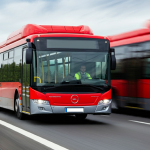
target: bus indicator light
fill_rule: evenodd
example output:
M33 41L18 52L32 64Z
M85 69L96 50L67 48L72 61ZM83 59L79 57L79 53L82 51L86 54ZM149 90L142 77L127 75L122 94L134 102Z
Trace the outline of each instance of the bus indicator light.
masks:
M100 101L99 100L99 104L107 104L111 103L111 100L107 99L105 99Z
M49 102L46 100L33 100L34 103L38 104L42 104L49 105Z

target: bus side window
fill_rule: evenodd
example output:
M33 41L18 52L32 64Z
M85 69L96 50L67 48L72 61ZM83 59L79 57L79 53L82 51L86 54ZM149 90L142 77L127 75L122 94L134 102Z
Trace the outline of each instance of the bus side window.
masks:
M9 82L13 82L14 80L14 66L13 57L14 55L13 54L14 50L12 48L8 53L8 62L7 60L8 66L8 80Z
M3 60L7 60L8 58L8 52L7 52L3 54Z
M16 47L14 50L14 80L15 82L19 82L19 79L21 79L21 70L22 56L22 46L18 46L20 47Z
M9 58L7 62L8 66L8 80L9 82L13 82L14 80L14 67L13 58L10 59Z
M8 76L8 66L7 62L8 60L7 59L3 61L3 65L2 69L3 73L3 78L2 76L3 80L2 81L6 82L8 79L7 80Z
M146 79L150 79L150 58L146 58L144 62L143 69L143 78Z

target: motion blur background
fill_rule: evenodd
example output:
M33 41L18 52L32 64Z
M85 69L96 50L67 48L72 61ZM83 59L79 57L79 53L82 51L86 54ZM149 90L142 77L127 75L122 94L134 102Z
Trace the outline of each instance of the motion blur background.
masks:
M1 109L0 116L0 120L7 122L48 140L61 145L71 150L100 150L98 149L107 150L149 150L150 132L149 128L150 122L150 91L149 93L150 85L150 22L146 23L150 18L150 0L0 0L0 42L5 41L9 35L9 34L27 24L52 25L88 25L93 31L95 35L109 36L111 48L115 48L115 52L117 61L117 69L111 73L113 108L114 108L113 112L110 116L96 115L98 116L88 115L87 119L83 122L77 121L74 116L52 116L30 117L23 121L16 118L12 111L4 109ZM36 142L5 127L0 125L0 149L6 150L35 149L46 149L48 148Z
M4 41L7 38L9 34L23 26L30 23L34 24L53 25L88 25L92 29L95 35L112 35L132 30L137 29L142 27L146 20L150 19L150 1L148 0L89 0L79 0L81 1L75 0L0 0L0 23L1 27L0 34L0 41Z

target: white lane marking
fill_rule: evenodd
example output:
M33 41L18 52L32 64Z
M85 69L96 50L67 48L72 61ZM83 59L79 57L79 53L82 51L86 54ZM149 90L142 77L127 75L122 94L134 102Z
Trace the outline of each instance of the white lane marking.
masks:
M130 120L128 121L139 123L143 124L150 125L150 123L137 121L135 120Z
M31 139L44 145L54 150L69 150L52 142L38 136L22 129L13 125L10 124L1 120L0 121L0 125L2 125L6 127L19 133Z

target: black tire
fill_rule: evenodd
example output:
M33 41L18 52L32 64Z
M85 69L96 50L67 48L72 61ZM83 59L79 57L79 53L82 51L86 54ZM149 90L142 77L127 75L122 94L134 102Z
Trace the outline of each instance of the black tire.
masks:
M111 108L116 110L120 109L119 108L117 100L117 97L115 93L113 91L112 93L112 101Z
M18 119L23 120L25 119L25 114L24 114L20 112L20 108L18 106L17 117Z
M22 120L25 119L25 114L21 113L20 111L19 102L17 102L18 97L19 98L18 94L17 94L15 102L15 113L18 119Z
M87 114L75 114L76 118L79 120L84 120L87 116Z

